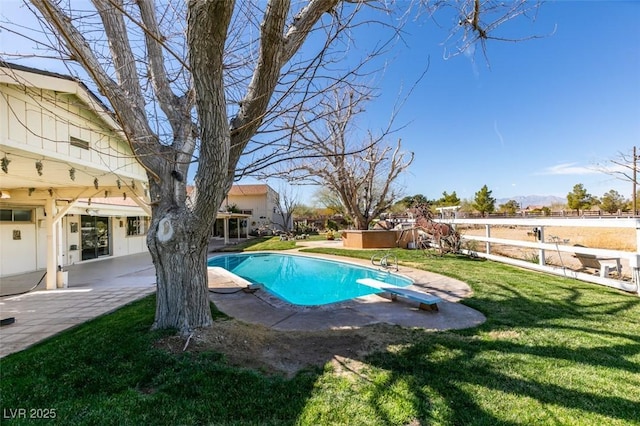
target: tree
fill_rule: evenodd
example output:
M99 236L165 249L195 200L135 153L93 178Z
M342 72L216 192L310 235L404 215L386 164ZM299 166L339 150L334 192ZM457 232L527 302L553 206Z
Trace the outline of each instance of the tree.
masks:
M439 206L456 206L460 205L461 200L460 200L457 195L455 190L450 194L449 194L445 191L444 191L441 198L435 203Z
M470 199L462 199L460 203L460 207L459 212L460 213L467 215L469 214L473 214L475 209L473 201Z
M599 165L598 170L615 177L618 179L632 183L632 200L631 202L633 210L633 203L638 204L638 162L640 156L637 152L635 145L629 152L619 152L615 157L608 160L609 164L605 165L603 164Z
M519 205L517 201L515 200L510 200L505 203L500 205L499 207L499 211L506 213L508 215L515 215L519 209Z
M278 215L280 220L273 223L276 226L282 228L283 231L287 232L291 231L291 227L293 226L293 216L299 205L298 199L291 191L284 188L281 188L275 195L274 203L277 210L276 214Z
M367 60L351 62L343 74L326 72L325 66L347 56L344 50L336 52L337 46L351 46L347 38L342 45L335 42L355 27L354 15L369 4L332 0L313 0L292 4L284 0L257 2L210 1L164 2L156 10L153 1L93 0L93 7L74 8L71 1L53 0L31 0L32 11L41 18L41 27L48 31L38 43L39 50L48 47L67 64L78 63L110 106L137 159L147 169L152 215L147 242L156 269L157 301L154 328L174 328L184 335L198 327L206 327L212 324L207 288L206 253L208 238L219 207L235 179L252 169L245 166L255 164L259 149L270 146L276 154L286 143L280 145L255 138L260 130L273 126L280 116L294 109L302 111L307 102L326 90L344 84L346 75L353 74ZM462 2L456 12L461 18L448 40L459 40L457 52L461 54L473 43L502 38L491 35L499 25L517 16L526 16L531 6L523 0L503 5L470 0ZM191 206L186 203L186 184L192 162L198 164L195 175L196 197ZM305 55L300 48L312 33L315 43ZM370 187L357 201L370 202L375 195ZM365 158L373 159L388 152L372 150ZM14 34L26 29L15 23ZM275 160L279 154L265 156Z
M637 190L635 196L630 201L629 199L627 211L632 211L634 215L635 215L638 210L638 206L640 199L640 190Z
M317 231L313 225L309 225L309 220L319 216L317 208L314 208L304 204L297 204L293 212L294 229L297 234L309 233Z
M353 90L343 91L335 90L319 103L319 107L308 113L309 117L300 119L297 127L291 126L297 151L306 151L307 158L292 159L277 176L291 181L309 183L322 186L339 198L347 216L352 220L356 229L366 230L374 219L387 210L399 196L399 189L393 184L399 175L408 168L413 159L413 153L407 154L402 152L400 139L394 147L385 144L384 137L390 133L390 125L377 137L368 131L367 138L356 143L351 135L356 115L364 111L361 104L371 98L369 93L360 93ZM321 118L317 121L313 118L319 114Z
M596 201L594 197L590 194L587 191L582 184L575 184L571 192L567 194L567 207L573 210L576 210L577 214L580 214L580 210L589 209Z
M314 200L317 205L321 206L329 210L334 214L345 215L345 209L339 196L331 189L327 187L320 187L314 194Z
M401 205L405 210L419 204L429 204L431 203L428 198L421 194L415 194L417 195L403 197L402 199L396 202L396 204Z
M601 201L600 208L605 211L612 214L617 212L623 210L628 202L624 197L614 190L610 190L602 196Z
M484 185L479 191L475 193L473 204L473 208L479 212L480 212L483 217L488 213L494 212L495 208L495 198L491 197L492 191L488 190L487 185Z
M294 209L294 217L297 217L308 218L317 216L318 214L317 208L312 207L305 204L297 203Z
M291 61L315 26L323 26L328 44L347 27L332 16L340 15L348 21L350 12L340 8L339 0L311 1L293 12L286 1L270 1L264 9L259 27L255 21L260 14L251 4L226 1L189 1L187 5L169 4L156 11L152 1L142 0L126 5L121 0L95 0L96 13L63 6L52 0L33 0L32 4L44 18L43 22L58 38L68 60L75 60L81 65L110 104L138 160L147 169L152 215L147 241L157 275L157 302L154 328L175 328L185 335L197 327L212 325L207 288L206 251L211 228L218 209L236 176L236 169L241 157L262 125L274 116L274 104L283 103L283 93L298 92L298 85L307 85L308 75L321 63L313 53L310 58ZM190 165L195 159L199 165L194 179L198 195L191 208L186 205L186 183ZM253 43L250 38L255 32L263 43ZM95 38L94 34L104 35L107 41ZM92 25L99 20L99 31ZM133 47L143 43L144 49ZM286 82L282 76L290 73Z
M567 207L567 205L562 203L556 202L557 203L552 203L550 207L549 208L550 211L556 211L556 212L560 211L564 212L564 211Z
M629 208L635 216L638 210L638 204L640 204L640 191L638 188L638 160L640 160L640 155L635 146L627 152L618 152L616 156L607 161L607 164L599 164L598 170L604 173L611 175L620 180L632 183L631 198L629 202Z

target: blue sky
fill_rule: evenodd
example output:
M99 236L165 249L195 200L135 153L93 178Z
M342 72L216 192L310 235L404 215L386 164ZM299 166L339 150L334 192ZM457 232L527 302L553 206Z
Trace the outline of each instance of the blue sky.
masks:
M582 183L591 194L599 196L613 188L630 199L632 190L631 184L594 171L597 163L605 163L620 152L630 153L634 144L640 145L640 26L636 23L640 12L640 2L609 2L563 1L543 4L533 26L527 21L519 21L523 29L519 33L540 34L542 38L515 43L492 41L487 42L487 60L477 51L474 58L463 55L444 60L441 42L445 31L435 31L428 26L412 25L409 48L402 52L385 80L390 84L410 76L411 65L424 61L425 50L431 54L429 71L404 109L399 119L411 123L399 133L405 148L417 154L404 183L407 194L421 193L430 198L439 198L443 191L456 191L460 198L471 198L485 183L498 199L527 195L553 195L565 197L575 183Z
M407 125L393 137L402 139L404 150L415 152L415 161L400 181L406 195L423 194L429 198L439 198L444 191L457 193L460 198L471 198L485 183L497 198L515 198L527 195L553 195L565 197L575 183L582 183L591 194L600 196L612 188L630 199L631 184L594 170L598 163L606 163L621 152L629 153L634 144L640 145L640 26L636 23L640 12L640 1L560 1L543 4L535 21L517 20L506 29L521 35L538 34L541 38L514 43L494 41L487 42L486 59L478 49L474 55L461 55L444 60L444 45L451 22L439 21L440 27L428 19L410 23L405 29L405 45L395 46L394 57L381 81L381 96L369 105L366 120L360 126L371 127L388 118L401 86L410 84L418 78L428 57L430 63L429 70L406 103L395 123ZM16 12L19 1L0 0L0 13L13 19L18 19ZM302 201L311 201L313 189L308 188L297 191ZM0 51L6 51L8 34L0 34ZM37 67L33 62L20 62ZM279 189L277 181L271 185Z
M598 171L621 153L631 153L634 144L640 147L640 26L636 23L640 12L640 2L604 1L556 1L542 4L535 21L518 19L509 24L506 34L537 35L541 38L517 42L487 41L486 58L478 48L474 55L462 55L445 59L444 43L451 25L447 20L412 22L405 28L405 45L398 45L380 86L381 96L367 106L367 119L358 124L362 128L375 129L376 123L387 122L401 86L405 89L420 76L428 59L430 68L404 106L396 121L397 126L405 125L391 141L401 138L404 150L415 152L415 159L407 173L399 179L406 195L422 194L431 199L455 191L460 198L471 199L483 185L487 185L495 198L517 198L529 195L552 195L564 198L580 182L592 195L600 196L612 189L631 199L632 184ZM304 188L296 192L304 202L313 203L313 188Z

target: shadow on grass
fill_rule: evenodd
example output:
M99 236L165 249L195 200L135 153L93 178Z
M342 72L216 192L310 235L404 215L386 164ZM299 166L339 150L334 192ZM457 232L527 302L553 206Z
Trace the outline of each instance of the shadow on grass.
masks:
M442 333L398 329L398 343L368 357L357 352L326 354L326 361L349 358L339 372L335 362L322 369L307 369L290 380L228 365L223 356L211 352L174 355L155 348L155 342L169 332L148 332L153 319L155 300L153 296L64 333L30 349L0 360L2 408L55 408L59 424L251 424L270 425L303 424L508 424L633 424L640 416L637 386L640 381L640 301L617 291L486 262L466 263L463 269L457 259L442 259L429 266L451 270L474 287L475 296L464 303L486 314L488 321L478 328ZM349 339L354 330L337 330L328 334L328 339ZM303 337L294 344L314 346ZM18 419L17 423L30 423L29 419Z
M507 416L493 418L486 407L493 406L496 413L512 410L518 414L506 423L522 424L524 413L538 412L544 419L532 415L530 423L576 423L584 415L587 423L618 421L622 424L635 423L640 416L640 402L632 390L640 380L640 329L636 320L640 311L640 302L637 298L612 290L570 280L545 277L541 285L523 283L541 275L506 267L512 283L505 285L500 272L493 275L492 280L474 283L474 288L480 288L476 296L463 302L485 313L489 320L477 329L437 335L396 354L379 354L369 360L374 365L391 370L396 378L410 376L416 393L424 392L425 387L442 396L452 407L449 420L452 424L500 424ZM437 350L457 355L442 360L432 354ZM500 405L505 396L516 395L518 400ZM481 406L473 401L490 399ZM422 418L428 419L431 412L425 411ZM475 396L479 392L486 395L480 399ZM486 394L495 394L493 402ZM383 387L393 386L392 380ZM529 400L536 402L527 407ZM558 407L550 410L546 405Z
M174 355L154 347L154 342L172 332L149 332L154 314L155 296L149 296L112 314L101 317L47 340L27 350L6 357L0 360L3 423L8 420L21 425L43 420L26 418L10 414L21 408L45 408L54 410L56 424L140 425L145 424L270 424L277 425L290 423L303 408L316 380L316 375L299 374L292 382L278 377L266 378L254 371L228 367L221 355L211 353Z
M534 287L524 290L516 285L482 284L487 288L466 303L487 314L488 321L476 329L421 335L412 343L367 357L363 361L379 373L351 371L363 385L360 392L368 395L368 402L381 424L393 424L393 409L385 408L395 389L401 389L399 398L411 402L417 424L487 425L512 424L636 424L640 416L640 400L636 391L640 378L640 331L637 319L640 312L640 301L632 296L567 280L548 278L545 285L556 285L548 291ZM532 272L522 272L524 278L536 277ZM370 379L376 374L384 377L376 382Z
M633 423L638 420L638 402L622 396L615 396L593 390L572 389L559 382L550 381L553 371L540 371L538 375L534 374L526 367L518 365L523 358L542 357L555 364L562 364L561 360L570 360L574 363L593 365L593 355L601 356L598 347L592 350L576 351L559 346L532 350L524 345L497 342L491 345L478 345L462 340L450 339L445 336L435 336L427 342L420 343L398 353L381 353L367 359L372 366L392 372L387 380L377 386L377 394L370 403L378 407L377 399L382 400L387 397L387 389L397 387L399 383L409 383L418 404L414 407L421 422L428 424L434 421L450 424L536 424L559 423L598 423L604 419ZM623 361L619 363L607 362L607 369L629 370L629 364ZM629 345L624 351L638 353L638 345ZM489 351L494 353L492 362L487 362L486 356ZM455 355L442 359L442 352ZM572 374L582 374L577 367ZM520 353L530 357L519 357ZM613 424L605 420L602 424ZM447 413L440 416L434 413ZM548 405L556 408L544 408ZM637 371L637 365L632 369Z

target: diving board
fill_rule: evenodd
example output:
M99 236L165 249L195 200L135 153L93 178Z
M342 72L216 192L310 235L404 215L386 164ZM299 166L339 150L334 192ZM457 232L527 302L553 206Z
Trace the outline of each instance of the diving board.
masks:
M369 278L364 278L356 280L357 283L364 285L389 293L392 301L396 301L398 297L401 297L415 301L419 303L419 309L426 310L438 311L437 303L442 301L442 299L436 296L426 293L393 285Z

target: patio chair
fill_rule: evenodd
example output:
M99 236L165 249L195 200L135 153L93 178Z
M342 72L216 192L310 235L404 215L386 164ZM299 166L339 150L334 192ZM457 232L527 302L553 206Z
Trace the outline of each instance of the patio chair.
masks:
M580 261L581 265L580 271L584 270L588 268L598 270L600 277L609 277L609 274L615 271L618 278L621 278L621 265L620 258L608 257L601 257L591 254L575 253L574 257ZM573 247L586 247L576 243Z

